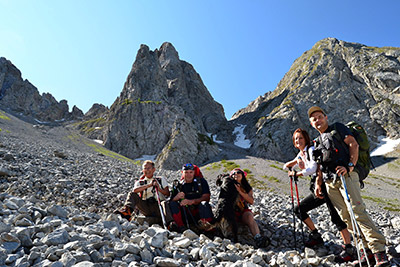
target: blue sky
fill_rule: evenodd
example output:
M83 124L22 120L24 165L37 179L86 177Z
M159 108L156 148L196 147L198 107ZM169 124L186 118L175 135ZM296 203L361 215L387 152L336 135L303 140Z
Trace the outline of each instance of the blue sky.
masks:
M71 109L75 104L86 113L95 102L110 106L119 95L141 44L146 44L153 50L160 47L164 41L172 42L182 59L192 64L216 101L223 105L228 119L239 109L244 107L258 96L274 89L290 67L294 60L320 40L327 37L374 46L391 46L400 47L400 24L399 20L400 0L368 1L269 1L265 0L235 1L143 0L138 1L72 0L0 0L0 56L8 58L22 72L22 76L36 86L41 93L49 91L57 100L66 99Z

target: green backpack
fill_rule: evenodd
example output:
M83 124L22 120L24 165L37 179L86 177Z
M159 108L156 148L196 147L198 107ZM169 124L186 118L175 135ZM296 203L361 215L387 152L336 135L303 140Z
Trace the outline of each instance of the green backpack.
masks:
M370 171L372 163L370 157L370 145L367 134L364 128L359 124L353 121L346 124L349 129L353 135L357 142L359 146L359 154L357 163L355 167L355 171L359 174L360 188L364 188L363 180L367 177ZM342 142L341 138L337 138Z

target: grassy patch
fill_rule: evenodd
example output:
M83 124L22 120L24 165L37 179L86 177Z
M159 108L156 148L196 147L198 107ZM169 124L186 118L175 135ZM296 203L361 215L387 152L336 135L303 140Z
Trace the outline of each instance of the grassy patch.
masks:
M281 183L279 179L277 177L264 175L265 176L261 176L271 182L280 183Z
M96 152L108 157L116 159L120 161L126 161L140 166L141 162L137 160L137 161L128 158L115 152L109 150L100 145L91 143L88 141L75 134L71 135L68 135L67 138L75 142L83 143L86 145L90 147Z
M378 197L372 197L370 196L362 195L362 198L368 200L372 201L383 206L384 206L383 209L391 211L400 211L400 209L399 204L400 204L398 199L394 199L390 200Z
M142 100L139 98L135 100L131 99L127 98L129 99L124 99L121 104L122 105L129 105L135 103L143 104L147 104L152 103L157 104L157 105L162 103L162 101L145 100Z
M199 133L198 134L198 140L201 142L206 142L211 145L214 145L215 143L209 136Z
M267 184L263 181L261 181L257 179L256 180L253 176L249 177L248 175L247 179L250 185L254 188L260 189L263 190L270 189Z
M236 163L231 161L221 160L221 164L222 164L224 168L223 172L228 172L236 168L240 168L240 165L236 164Z
M223 166L221 164L217 163L213 163L205 168L207 169L205 170L210 170L214 169L213 170L219 169Z
M12 120L7 116L6 116L4 112L0 111L0 119L7 120Z
M283 169L283 168L280 167L274 164L271 164L270 167L275 168L279 170L285 171Z

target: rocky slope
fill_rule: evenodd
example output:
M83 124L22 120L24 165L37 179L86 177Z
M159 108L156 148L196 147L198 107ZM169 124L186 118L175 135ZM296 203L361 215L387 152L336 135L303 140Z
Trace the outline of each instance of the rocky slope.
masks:
M345 123L352 120L357 121L365 127L372 142L376 142L378 136L387 136L393 138L399 138L400 128L400 48L386 47L379 48L366 46L361 44L344 42L333 38L327 38L318 42L295 61L278 85L274 91L258 98L251 103L246 108L239 111L233 116L234 122L248 125L245 130L252 143L250 153L255 156L279 160L290 160L295 154L291 141L292 132L299 127L307 129L312 137L316 135L315 130L311 129L307 116L307 109L313 105L319 105L326 111L331 122L340 121Z
M156 155L159 166L165 168L176 168L186 161L191 160L198 162L204 162L217 155L219 151L211 136L213 135L226 141L232 141L232 130L225 117L222 106L214 101L198 74L190 64L179 59L178 53L170 43L164 43L159 50L151 51L143 44L139 50L131 71L121 93L109 110L103 110L102 115L86 119L79 126L84 134L94 137L93 133L97 133L97 139L104 140L106 147L121 154L133 159L146 155Z
M57 101L51 94L47 93L40 95L36 87L27 80L23 80L21 76L21 72L9 61L3 57L0 57L0 107L9 111L23 115L29 120L33 118L38 122L52 123L62 121L67 121L81 119L83 116L83 112L75 106L73 107L72 112L69 112L69 108L66 100Z
M241 228L240 243L236 244L227 239L211 238L188 231L182 234L167 231L158 226L150 226L128 221L112 214L112 210L120 205L140 173L140 162L134 162L99 145L63 127L33 126L4 112L0 113L0 218L0 266L230 266L316 266L320 264L327 266L340 266L333 262L334 255L340 252L340 236L328 220L321 219L329 216L326 208L322 207L310 213L320 230L324 232L325 246L315 250L301 248L301 230L297 228L297 246L293 240L291 205L286 173L279 168L283 163L256 158L243 158L239 160L217 162L201 167L210 184L212 193L212 204L215 208L218 189L215 185L216 174L229 171L233 167L245 168L254 187L256 204L252 207L262 232L273 240L271 245L263 249L255 249L246 227ZM398 263L400 250L400 217L398 212L385 210L378 206L371 205L368 210L387 238L388 250L393 264ZM392 178L391 183L381 183L385 195L396 196L400 180ZM158 169L158 174L166 177L170 184L180 173ZM301 196L308 194L305 181L299 181ZM367 184L366 190L381 190ZM379 179L388 179L384 175Z

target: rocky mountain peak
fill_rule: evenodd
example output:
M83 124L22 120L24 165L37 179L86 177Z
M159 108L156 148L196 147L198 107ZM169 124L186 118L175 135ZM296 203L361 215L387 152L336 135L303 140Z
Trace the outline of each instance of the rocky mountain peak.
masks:
M248 125L246 130L252 142L251 153L258 156L285 161L294 157L295 151L291 142L291 136L294 130L299 127L307 129L312 137L317 135L308 122L307 109L313 105L319 105L326 111L330 122L340 121L344 123L355 120L365 127L372 142L376 142L379 136L386 136L399 139L400 121L399 97L400 79L400 48L386 47L379 48L341 41L334 38L327 38L318 42L296 60L280 82L275 90L266 97L257 99L235 117L235 121Z
M222 139L231 140L232 130L225 117L222 106L215 101L204 85L199 75L190 64L179 59L179 55L171 43L165 42L158 50L152 51L145 45L141 46L131 69L119 98L114 102L109 111L102 115L105 121L92 119L88 129L88 122L82 122L86 126L84 133L93 137L94 129L101 128L96 139L104 139L106 147L130 158L138 158L144 155L152 155L163 168L177 168L185 162L194 162L198 164L209 160L220 152L210 136L214 134Z
M29 82L29 81L22 78L21 73L11 62L3 57L0 57L0 107L9 111L36 119L37 122L53 123L57 121L82 119L84 113L76 107L74 107L72 112L69 112L69 108L66 100L62 100L59 102L49 93L44 93L40 95L36 87Z

